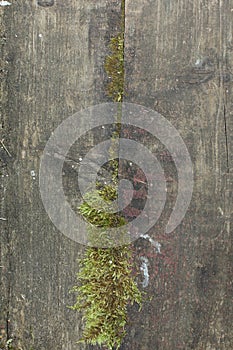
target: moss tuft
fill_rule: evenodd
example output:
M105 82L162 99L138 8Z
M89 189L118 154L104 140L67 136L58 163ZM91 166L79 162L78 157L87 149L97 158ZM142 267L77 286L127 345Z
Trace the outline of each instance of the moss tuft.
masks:
M124 93L124 40L122 32L115 37L111 39L110 45L111 55L107 56L105 63L105 69L108 75L109 79L111 79L107 87L107 94L112 98L114 102L122 102Z
M110 349L119 347L126 332L125 327L127 320L127 307L129 303L133 304L135 302L141 305L141 294L131 274L132 268L132 251L130 245L123 245L116 248L103 248L87 247L84 258L80 260L81 269L78 274L79 285L74 287L72 291L77 293L77 299L75 305L71 307L74 310L81 310L84 314L83 319L85 323L85 328L83 333L83 337L79 342L102 345L106 345ZM85 202L78 208L86 220L90 221L94 225L98 227L103 227L103 234L106 228L125 224L125 219L118 214L113 215L101 210L92 209L98 204L98 195L103 196L107 203L116 199L116 189L110 185L87 194L88 199L91 203ZM96 236L93 237L94 229L93 227L90 232L90 240L92 236L96 244Z
M108 349L119 348L126 331L125 327L127 322L127 306L135 302L141 305L142 295L137 286L132 275L132 250L130 246L125 244L120 244L121 234L125 235L124 226L126 223L125 219L119 214L110 213L106 210L112 202L117 199L117 191L119 163L117 159L118 150L118 146L117 142L113 142L108 152L112 159L109 163L111 172L112 179L111 184L107 185L97 184L96 189L88 192L79 208L79 213L91 224L89 228L89 242L91 246L86 249L85 255L80 261L81 268L77 276L78 280L78 285L73 287L72 291L77 293L76 303L70 308L83 312L84 327L83 336L79 342L82 342L94 345L106 345ZM125 2L122 0L121 21L121 29L120 33L110 40L110 48L111 54L106 58L105 65L105 69L109 77L110 81L107 87L107 92L114 102L123 102L124 90L124 14ZM120 247L100 248L96 248L96 246L112 246L108 244L114 238L108 236L108 228L117 228L117 239ZM112 136L112 140L116 141L120 137L121 123L121 105L118 114L116 117L116 129ZM105 205L101 200L105 200ZM102 228L101 234L99 228Z
M78 293L76 304L72 308L75 310L84 310L84 316L85 328L83 334L83 338L79 341L96 345L106 345L108 349L119 348L123 338L126 333L125 327L127 322L127 307L129 303L133 304L134 302L141 303L141 294L131 276L131 266L129 262L131 258L131 251L128 245L120 248L108 248L106 249L92 248L87 249L85 258L81 262L81 268L78 274L78 278L81 284L80 286L74 286L73 291Z

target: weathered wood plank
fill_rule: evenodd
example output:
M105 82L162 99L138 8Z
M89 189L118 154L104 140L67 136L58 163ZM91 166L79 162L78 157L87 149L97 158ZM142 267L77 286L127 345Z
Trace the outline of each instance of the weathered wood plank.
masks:
M107 77L104 71L104 61L108 51L109 38L118 30L120 9L119 1L72 1L31 1L11 1L12 4L1 9L5 29L4 36L4 67L5 71L4 100L4 113L2 121L1 138L4 138L4 144L10 152L10 157L1 145L1 153L5 156L2 164L3 198L1 216L7 219L0 222L2 233L2 258L3 314L1 318L1 325L14 346L24 349L84 349L83 345L75 344L80 337L81 317L66 307L74 303L74 295L68 295L69 290L76 282L77 263L76 259L83 247L63 236L51 223L43 207L40 196L38 182L40 159L45 145L52 131L67 117L84 108L106 100L105 87Z
M131 333L126 341L125 349L130 347L136 349L231 349L233 345L232 320L232 240L230 228L232 217L232 97L232 14L233 9L231 1L183 1L152 1L126 0L126 38L125 49L127 101L137 103L156 110L168 119L181 134L189 150L193 162L195 183L192 201L183 223L170 235L164 235L166 220L161 220L151 232L151 236L162 244L160 255L154 253L153 248L148 245L138 245L138 252L149 258L149 274L151 275L148 292L152 300L145 303L141 316L135 312L131 326ZM175 191L169 186L173 192L168 195L166 208L172 208ZM161 160L165 170L169 171L169 157ZM170 180L176 182L174 170ZM154 148L150 143L148 147Z
M178 130L189 148L195 171L195 185L192 203L184 220L172 235L164 235L164 228L173 206L177 188L177 176L170 158L159 144L156 153L169 177L167 206L161 220L149 234L162 244L160 255L149 242L141 240L135 244L138 256L146 256L149 260L149 281L148 292L142 311L131 310L127 337L121 349L231 349L233 344L231 295L232 291L232 246L230 226L232 219L232 78L233 65L232 22L232 8L230 1L199 0L195 1L150 1L126 0L126 48L125 52L127 101L141 104L156 110L166 117ZM68 116L81 109L106 100L105 89L106 77L103 66L109 36L116 32L120 9L119 1L38 1L18 1L0 9L3 15L4 39L4 72L3 99L4 103L1 134L1 147L2 203L0 224L2 228L1 272L3 313L1 323L9 338L14 338L14 344L25 349L80 349L85 347L75 344L80 332L81 322L78 315L68 310L66 304L73 304L73 297L68 295L68 290L74 283L77 269L76 258L83 248L63 236L53 227L41 203L38 186L38 176L40 157L46 142L54 128ZM66 193L75 194L70 186ZM73 174L69 186L75 183ZM147 145L156 151L154 144Z

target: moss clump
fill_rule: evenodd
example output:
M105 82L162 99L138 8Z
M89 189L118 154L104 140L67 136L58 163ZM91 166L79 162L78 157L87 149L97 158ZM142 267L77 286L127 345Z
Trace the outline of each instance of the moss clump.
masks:
M130 246L122 243L125 242L125 237L124 226L126 223L125 219L119 214L111 213L106 210L117 197L118 172L119 166L118 160L116 160L118 153L118 143L115 141L120 138L121 122L121 106L119 106L119 111L116 117L116 129L112 136L112 144L109 150L109 154L112 159L109 163L112 176L112 181L110 185L103 186L98 184L96 190L93 190L86 194L84 201L79 207L79 211L86 220L91 224L89 228L89 242L91 246L86 249L85 256L80 261L81 268L77 276L79 283L71 290L77 293L77 299L75 304L71 308L75 310L79 310L83 312L84 327L83 336L80 342L96 345L103 345L110 349L116 348L118 349L126 332L125 328L127 321L127 306L135 302L141 305L142 295L137 286L131 273L132 269L132 250ZM123 102L124 90L124 10L125 2L122 0L121 21L121 29L120 33L111 39L110 46L111 55L107 56L105 63L105 69L108 75L111 80L107 88L107 92L114 102ZM109 237L107 229L115 227L116 237ZM113 238L119 247L111 247ZM104 200L105 204L100 204L100 198ZM100 246L109 248L96 248Z
M121 32L116 37L112 38L110 44L111 55L107 56L105 63L105 69L108 75L109 79L111 79L107 87L107 94L112 98L114 102L122 102L124 93L124 38Z
M88 192L85 196L84 201L79 208L79 212L88 223L90 224L88 230L89 245L97 247L110 247L114 245L121 245L124 240L123 236L125 233L124 226L126 223L125 219L117 213L107 212L111 207L112 201L116 200L117 196L116 187L112 185L102 186L99 184L97 185L101 188ZM114 230L110 231L107 229L114 228Z
M78 274L79 285L74 287L72 291L77 292L77 300L72 309L77 310L82 310L84 314L83 319L85 323L85 328L83 332L83 337L79 342L102 345L106 345L108 349L119 348L126 331L125 327L127 320L127 307L129 303L133 304L135 302L141 305L141 294L131 274L132 268L132 252L130 246L126 245L118 247L105 248L87 247L84 258L80 260L81 269ZM103 234L107 228L117 225L124 225L126 220L118 214L110 214L104 211L104 208L100 210L93 209L98 203L99 194L108 202L116 199L117 196L115 187L109 185L87 194L88 199L91 203L85 202L78 208L86 220L98 227L103 227ZM90 238L96 244L95 228L90 229ZM107 240L108 236L103 238Z
M109 77L110 81L107 87L107 93L109 97L111 97L114 102L123 102L124 90L124 42L125 20L125 0L121 0L121 11L120 32L116 36L111 39L109 47L111 52L111 54L106 57L105 64L105 70Z
M72 307L75 310L83 310L84 314L85 330L84 328L83 337L80 341L94 345L105 345L108 349L119 348L119 347L126 332L125 327L127 320L127 305L134 302L141 303L141 295L131 275L131 266L129 262L131 258L131 250L127 245L120 248L112 248L100 249L91 247L87 249L85 258L81 262L81 268L78 274L78 278L82 286L74 286L73 291L78 292L77 300L76 304Z
M114 213L109 213L105 211L109 208L109 205L113 199L116 200L116 191L114 187L109 185L104 188L94 191L88 192L85 197L85 201L79 206L79 211L86 220L93 225L97 227L109 228L121 226L125 224L125 220L119 215ZM99 199L101 197L104 199L105 205L100 206ZM112 200L109 198L113 198Z

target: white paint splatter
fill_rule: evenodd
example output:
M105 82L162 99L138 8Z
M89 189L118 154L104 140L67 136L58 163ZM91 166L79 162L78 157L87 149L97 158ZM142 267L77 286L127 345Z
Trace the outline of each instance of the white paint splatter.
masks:
M144 279L142 283L143 288L146 288L148 286L149 282L149 272L148 270L149 262L147 257L142 257L144 256L140 257L141 261L142 261L142 265L141 265L140 269L143 273L144 277Z
M202 59L198 58L195 63L196 64L194 65L199 67L201 64L201 60Z
M6 1L0 1L0 6L9 6L12 4L10 2Z
M36 174L34 170L30 170L32 171L30 173L33 179L34 181L36 177Z
M141 235L140 236L140 237L148 240L156 249L157 253L161 253L161 244L159 242L155 241L147 234L143 234Z

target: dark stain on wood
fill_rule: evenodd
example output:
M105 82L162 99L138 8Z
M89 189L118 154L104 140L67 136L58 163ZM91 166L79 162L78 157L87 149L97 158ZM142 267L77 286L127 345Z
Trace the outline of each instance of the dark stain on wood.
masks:
M50 7L54 5L54 0L37 0L37 4L40 6L45 7Z

